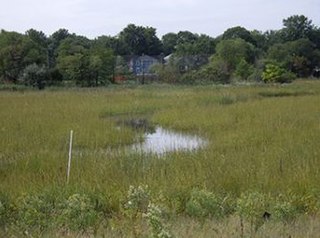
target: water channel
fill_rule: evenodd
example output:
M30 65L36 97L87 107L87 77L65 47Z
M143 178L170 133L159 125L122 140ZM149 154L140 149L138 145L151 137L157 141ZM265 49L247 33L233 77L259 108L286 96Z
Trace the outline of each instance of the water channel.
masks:
M168 152L181 151L194 151L198 149L204 148L208 143L208 141L198 136L184 133L177 132L172 130L165 129L157 125L152 132L145 132L143 141L132 145L130 149L136 152L146 153L150 153L158 155L162 155Z

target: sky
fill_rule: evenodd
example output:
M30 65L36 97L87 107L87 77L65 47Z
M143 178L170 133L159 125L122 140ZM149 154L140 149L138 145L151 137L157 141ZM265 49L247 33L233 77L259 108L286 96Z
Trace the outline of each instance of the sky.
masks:
M242 26L249 30L255 29L261 31L282 29L282 20L294 15L306 15L315 25L320 26L320 0L205 0L123 0L0 0L0 29L22 33L32 28L41 31L49 35L61 28L68 29L70 33L75 33L92 39L102 35L115 36L129 24L132 23L141 26L147 26L156 28L158 37L170 32L176 33L180 31L185 30L200 34L205 34L215 37L222 34L226 29L236 26Z

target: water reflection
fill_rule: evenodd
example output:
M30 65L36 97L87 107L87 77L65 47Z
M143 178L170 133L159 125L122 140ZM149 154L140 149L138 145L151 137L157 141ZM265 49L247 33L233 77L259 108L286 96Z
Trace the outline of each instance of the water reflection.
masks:
M145 137L143 142L132 145L132 149L139 152L148 153L153 153L159 155L163 155L164 153L176 151L193 151L205 147L208 143L207 141L197 136L182 133L178 133L173 131L164 129L160 127L155 127L155 130L152 132L146 132Z

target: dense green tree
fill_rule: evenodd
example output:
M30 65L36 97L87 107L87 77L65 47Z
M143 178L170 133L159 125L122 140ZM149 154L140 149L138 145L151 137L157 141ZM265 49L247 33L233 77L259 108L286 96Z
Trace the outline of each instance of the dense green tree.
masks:
M208 55L206 56L212 55L215 51L215 40L212 38L208 36L203 34L204 35L196 36L198 37L190 42L181 43L176 46L176 53L179 55L190 55L188 56L195 55Z
M187 43L191 43L191 44L195 42L197 40L198 36L197 34L193 34L192 32L188 31L179 31L177 35L178 39L177 40L177 45Z
M229 71L227 63L225 61L218 57L211 57L210 62L206 65L205 65L199 70L195 71L191 71L184 75L183 74L182 80L185 82L191 83L196 82L209 82L220 83L225 84L230 82L230 71Z
M115 55L123 55L121 56L127 55L131 55L130 50L124 41L123 38L108 36L101 36L93 40L93 46L96 46L108 48L112 49Z
M314 27L311 20L310 20L306 17L303 15L293 15L288 18L283 20L284 29L283 27L282 32L285 41L294 41L303 38L307 38L309 37L311 32Z
M22 74L20 78L20 81L26 85L27 85L39 88L39 89L43 89L45 87L45 83L47 78L48 72L45 66L41 65L43 66L37 65L36 63L32 63L34 64L29 65L24 69Z
M267 50L269 46L268 45L266 34L265 34L262 32L257 30L253 30L252 32L251 30L251 35L255 43L256 48L262 50L262 52L266 51Z
M63 29L63 28L56 31L49 37L48 50L48 67L50 68L54 68L56 63L57 51L58 48L61 42L65 39L71 35L67 29Z
M65 80L69 80L74 81L79 85L83 85L89 77L89 45L87 45L88 42L82 38L70 36L61 41L56 52L57 56L57 67L63 76Z
M157 36L156 35L156 29L151 27L147 27L137 26L133 24L129 24L126 28L121 31L119 35L119 39L125 43L125 44L128 48L128 53L132 55L140 55L144 54L151 55L159 55L162 51L162 46L161 42Z
M276 61L279 65L290 71L294 72L297 76L301 77L305 77L309 76L312 72L314 68L320 64L320 55L319 50L316 49L315 45L310 40L301 38L295 41L291 41L284 43L280 44L276 44L270 47L268 51L268 59Z
M101 47L96 47L98 46L91 48L90 52L89 53L89 69L90 77L89 81L90 81L89 85L93 87L93 82L95 86L108 84L106 83L113 80L116 60L114 56L113 52L111 48Z
M254 69L253 65L248 63L246 60L242 59L241 60L237 65L234 74L237 77L242 80L246 80L251 76L254 71Z
M263 34L265 39L265 45L264 50L266 50L270 47L275 44L283 43L284 42L283 37L281 31L282 30L268 30Z
M177 45L178 39L178 35L175 33L168 33L164 35L163 35L162 39L163 49L164 54L167 55L172 54L175 50Z
M71 35L63 40L57 50L57 67L62 74L65 80L69 80L74 81L77 85L86 86L94 86L103 85L112 80L112 76L114 67L114 58L112 50L108 48L102 44L93 44L86 38L78 36Z
M28 36L14 32L9 32L2 30L0 34L0 72L1 76L4 80L8 80L13 82L17 82L19 76L27 65L34 63L41 65L45 64L47 56L46 52L35 42L31 40Z
M241 60L244 60L249 63L254 63L255 57L255 50L253 45L243 40L244 39L236 38L238 39L223 40L218 43L216 47L216 53L215 57L217 57L224 61L227 65L230 72L233 72L238 64Z
M245 41L250 43L256 46L257 44L256 40L255 40L250 31L249 31L243 27L239 26L238 26L227 29L223 34L222 37L223 40L234 39L240 38L241 39L245 40Z
M34 42L38 44L40 46L44 48L47 48L48 44L48 39L46 35L42 31L38 31L34 29L30 29L26 31L26 35Z

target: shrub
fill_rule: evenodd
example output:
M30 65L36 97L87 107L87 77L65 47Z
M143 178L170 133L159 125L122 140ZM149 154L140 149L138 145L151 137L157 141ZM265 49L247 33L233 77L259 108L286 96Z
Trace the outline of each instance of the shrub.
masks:
M220 83L230 83L230 71L229 71L227 63L221 59L213 57L210 63L201 69L201 74L204 79L210 81Z
M253 65L249 64L245 59L241 59L241 60L237 65L235 70L234 75L238 77L242 80L248 80L250 75L252 75L254 71L254 69Z
M191 192L191 196L186 205L186 213L191 216L199 218L205 218L210 217L219 218L223 217L226 213L225 207L224 209L225 204L223 203L226 201L221 199L221 198L210 192L202 190L194 190Z
M17 225L25 231L32 229L37 230L45 230L53 224L53 216L55 208L53 202L49 200L42 196L36 196L29 195L18 198L16 207L17 211Z
M236 208L237 213L240 215L241 219L243 218L249 221L251 225L251 228L253 228L257 229L263 222L263 214L268 210L269 206L268 201L267 203L268 198L265 195L258 192L249 192L241 194L240 198L238 198Z
M163 238L168 238L172 237L172 236L168 230L167 230L163 224L163 220L162 218L163 214L161 208L158 206L154 204L150 203L148 206L147 212L144 215L147 219L149 227L151 228L151 231L152 237Z
M61 211L58 219L59 223L63 227L65 227L75 231L81 230L85 230L96 225L99 217L99 213L94 209L94 204L87 195L73 194L67 200L63 202L60 206Z
M268 64L267 64L262 74L262 78L264 82L269 83L288 83L293 81L296 77L292 72L287 71L279 66L275 64L270 63Z
M148 186L143 186L141 185L137 187L137 188L133 186L130 186L128 191L127 198L127 202L125 208L126 208L135 212L143 212L147 211L148 206L150 199L150 191L148 190Z
M284 222L293 220L296 216L297 215L297 211L291 202L285 201L276 201L276 202L273 208L273 215L276 220L279 220Z
M27 85L39 88L39 89L43 89L45 86L45 82L47 78L48 75L47 70L45 67L46 66L40 66L34 63L35 64L28 65L24 70L20 79L25 85Z

